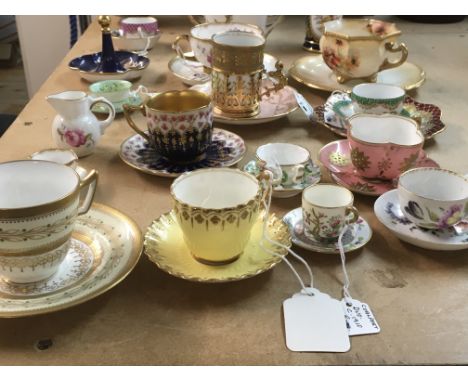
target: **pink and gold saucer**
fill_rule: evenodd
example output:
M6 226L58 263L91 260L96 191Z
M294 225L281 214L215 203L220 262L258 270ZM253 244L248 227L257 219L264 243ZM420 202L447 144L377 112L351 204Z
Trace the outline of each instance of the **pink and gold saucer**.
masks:
M331 142L323 147L319 152L319 160L330 173L332 178L336 183L341 185L356 193L373 196L378 196L396 187L396 182L388 180L369 179L362 176L357 173L351 160L350 151L348 140L344 139ZM438 163L426 156L425 152L421 150L419 157L414 167L439 167Z

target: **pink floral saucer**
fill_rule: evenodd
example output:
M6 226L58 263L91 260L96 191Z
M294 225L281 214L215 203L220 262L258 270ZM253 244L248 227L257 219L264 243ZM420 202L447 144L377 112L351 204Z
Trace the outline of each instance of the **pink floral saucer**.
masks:
M332 178L336 183L341 185L356 193L373 196L378 196L397 187L395 181L375 180L362 177L361 175L357 174L351 160L349 144L347 140L337 140L325 145L319 152L318 156L320 161L330 172ZM420 155L414 167L440 167L435 161L427 157L424 151L421 151Z

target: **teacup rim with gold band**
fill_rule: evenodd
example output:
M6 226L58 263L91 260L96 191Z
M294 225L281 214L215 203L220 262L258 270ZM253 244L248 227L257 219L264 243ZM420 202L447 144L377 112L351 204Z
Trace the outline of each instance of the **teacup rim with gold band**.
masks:
M257 25L239 22L228 22L224 23L210 22L204 22L206 23L199 24L192 26L189 33L182 34L177 36L175 41L173 42L176 43L177 39L182 36L187 36L195 39L201 41L207 42L211 42L212 41L212 37L207 38L203 38L195 36L192 35L192 30L205 28L206 26L213 25L239 25L246 26L250 27L259 31L262 36L264 36L263 30L259 27ZM221 33L223 32L218 32Z
M75 152L74 151L69 149L53 148L47 148L35 152L31 154L28 156L29 160L39 160L53 162L67 166L70 166L77 162L79 159ZM54 161L50 159L37 159L37 155L38 156L47 152L57 152L66 153L72 156L74 158L69 161L64 163L59 163Z
M31 216L41 215L48 212L56 210L66 205L78 195L80 194L82 187L90 185L93 181L97 181L98 177L98 172L94 169L89 172L84 179L81 179L76 171L71 167L51 161L26 159L27 160L17 160L0 163L0 167L17 163L30 162L38 163L39 167L44 165L42 164L51 165L54 167L66 169L75 177L76 183L72 191L69 192L59 198L43 203L29 206L8 208L0 207L0 219L6 219L23 218ZM80 212L80 214L86 213L92 204L90 202L87 210ZM93 196L95 191L94 189L92 194Z
M348 19L343 19L331 20L324 23L325 28L323 33L329 36L347 40L349 41L366 40L377 40L382 41L388 38L393 37L399 36L403 33L396 27L396 23L389 22L371 18L350 18ZM390 33L382 35L374 34L367 36L354 36L347 34L336 32L326 30L326 24L331 23L343 22L348 23L352 23L357 21L361 22L366 20L369 25L373 22L380 22L385 24L390 25L396 30Z
M361 113L357 113L346 119L348 125L347 129L348 135L348 139L352 139L352 140L365 145L373 146L377 146L392 145L397 147L408 148L415 148L424 144L425 138L420 128L420 124L412 118L405 117L401 115L387 113L381 114ZM395 118L403 120L410 123L416 127L415 133L422 139L419 143L411 144L400 144L389 141L388 142L378 143L366 141L356 137L352 133L352 128L351 121L358 118L363 118L361 117L382 119L389 118Z
M132 106L132 108L139 108L146 107L152 110L172 114L177 114L185 112L189 112L199 110L210 105L212 102L211 97L200 91L191 89L186 89L182 90L170 90L158 93L152 95L139 106ZM158 108L148 105L156 100L156 99L164 97L168 97L174 95L181 96L184 94L190 94L195 95L199 98L205 100L206 103L197 107L191 108L184 108L184 110L177 110L173 108ZM123 105L124 108L130 109L129 105Z
M327 209L346 208L354 205L354 195L350 190L345 187L338 185L334 183L319 183L308 186L304 189L302 193L302 200L313 206L320 208ZM351 196L351 202L345 205L325 206L319 205L312 202L311 202L305 198L306 191L313 188L317 188L321 186L332 186L337 189L344 190Z
M311 159L311 155L310 150L303 146L295 143L285 142L268 142L257 147L256 151L255 152L255 158L258 160L265 161L265 160L259 157L258 154L258 149L261 147L276 144L286 144L288 145L300 147L300 148L305 150L308 154L308 158L305 160L301 162L289 163L279 163L280 166L292 166L300 164L304 164L308 163Z

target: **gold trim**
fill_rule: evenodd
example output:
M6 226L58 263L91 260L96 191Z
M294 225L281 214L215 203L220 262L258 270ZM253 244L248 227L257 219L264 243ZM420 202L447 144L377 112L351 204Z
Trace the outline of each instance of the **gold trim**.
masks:
M212 99L207 95L201 91L188 89L189 90L180 90L182 91L175 90L167 91L155 94L149 98L143 103L145 107L153 111L164 113L180 115L181 113L194 112L201 110L205 108L209 108L212 103ZM173 95L180 97L189 96L196 97L205 102L204 104L198 107L193 108L189 108L185 110L172 110L169 108L168 110L162 109L158 109L149 105L149 103L154 102L159 98L169 97Z
M70 166L74 163L78 161L78 157L74 151L69 149L49 148L45 149L35 152L27 157L29 158L27 159L33 160L37 160L55 163L60 164L62 164L51 160L49 159L45 160L41 159L34 159L33 157L36 155L42 154L43 153L52 151L56 152L71 153L74 157L75 158L69 161L70 162L62 163L64 164L62 165Z
M97 203L93 203L92 208L112 216L126 223L132 234L132 250L128 257L126 266L115 278L111 283L104 285L93 293L60 305L57 305L51 308L41 308L30 311L26 310L13 312L0 312L0 317L5 318L12 318L28 316L33 316L58 311L81 304L98 296L108 291L124 280L137 264L143 251L143 239L141 231L135 221L134 221L126 215L118 210L103 204ZM72 284L71 287L76 287L78 284ZM59 293L65 291L63 290L56 292ZM87 274L92 276L92 273Z
M246 23L236 22L221 23L211 22L206 22L204 23L195 25L190 29L190 33L189 37L199 41L210 43L211 43L212 39L211 37L209 38L202 38L194 36L193 37L192 30L204 27L208 25L223 24L227 25L230 24L246 26L250 27L257 30L261 36L265 37L263 30L259 27L255 25ZM217 34L225 32L230 30L227 30L222 32L217 32L219 33Z
M398 29L394 32L388 34L384 36L377 35L365 36L352 36L337 32L329 31L326 30L326 24L329 22L333 22L337 20L331 20L324 23L324 29L323 36L328 36L343 39L348 41L371 40L379 41L383 41L391 37L399 36L402 32ZM363 21L363 22L367 21L367 26L371 23L376 21L380 23L384 23L393 27L396 29L396 24L381 20L373 19L364 19L352 18L350 19L340 20L340 22L354 22Z
M265 160L260 158L257 153L260 147L262 147L274 144L281 143L286 143L291 145L300 147L308 152L308 159L302 162L285 164L281 164L277 163L281 166L293 166L301 164L308 164L311 159L311 154L309 150L305 147L301 145L295 144L288 142L268 142L270 143L263 144L257 147L256 151L255 152L255 157L259 160L266 162Z
M8 250L0 249L0 257L21 257L39 255L45 254L54 250L57 249L68 241L72 235L72 230L65 237L53 242L54 243L49 243L39 247L35 247L34 249L26 250L12 250L14 251ZM70 223L73 224L75 223Z
M222 266L230 264L238 260L242 253L238 254L231 258L226 260L214 261L201 258L192 253L192 257L199 262L206 265L213 266Z
M18 208L0 208L0 219L9 219L30 217L47 213L63 207L67 205L80 194L80 188L81 179L75 170L67 166L65 167L71 170L77 181L75 188L67 194L60 198L43 204L33 206ZM31 162L31 161L39 163L52 163L57 166L63 166L55 162L36 160L15 160L17 161L2 162L0 166L2 165L20 162Z
M311 185L305 188L302 192L302 200L315 207L325 209L331 209L348 207L352 207L354 203L354 194L347 188L342 186L335 183L316 183L318 184ZM306 200L304 195L306 191L310 188L322 186L322 185L327 186L331 186L338 187L347 191L351 196L351 201L349 204L343 205L339 205L330 207L318 205L307 200Z

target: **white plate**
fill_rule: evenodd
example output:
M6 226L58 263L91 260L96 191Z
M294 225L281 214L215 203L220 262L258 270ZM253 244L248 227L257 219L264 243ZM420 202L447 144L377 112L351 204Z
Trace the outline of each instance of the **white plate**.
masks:
M401 240L422 248L443 251L460 250L468 248L468 221L461 222L453 228L438 230L431 230L420 228L408 220L401 211L399 203L397 190L392 190L380 196L376 201L374 205L374 212L380 222L384 225Z

